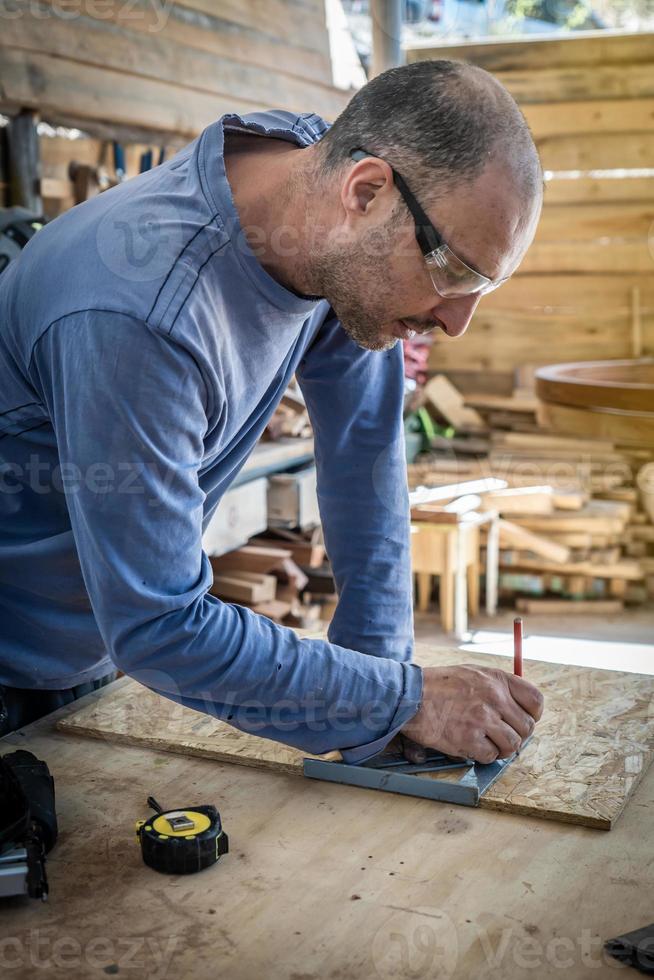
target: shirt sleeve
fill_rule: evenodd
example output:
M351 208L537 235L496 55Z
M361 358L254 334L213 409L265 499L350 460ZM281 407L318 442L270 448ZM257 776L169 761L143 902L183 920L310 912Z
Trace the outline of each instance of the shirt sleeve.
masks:
M245 608L222 602L208 593L213 572L201 544L204 495L199 482L206 432L225 413L217 395L207 389L201 367L185 349L140 321L117 313L89 311L70 316L52 325L35 346L31 369L49 410L57 440L61 481L83 577L102 639L115 665L147 686L176 701L228 721L236 727L313 753L352 749L351 761L360 761L380 749L418 709L422 674L414 664L370 656L324 640L304 639Z
M362 350L347 335L334 316L323 324L297 375L307 403L315 435L319 503L328 555L332 566L339 597L338 606L329 631L329 640L371 655L409 661L413 651L413 619L409 511L403 424L403 366L401 344L384 353Z

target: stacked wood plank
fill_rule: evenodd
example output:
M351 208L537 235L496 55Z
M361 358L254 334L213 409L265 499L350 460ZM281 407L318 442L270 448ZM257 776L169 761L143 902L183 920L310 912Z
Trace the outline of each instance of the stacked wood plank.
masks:
M582 600L605 599L645 598L638 592L628 592L631 583L644 584L644 572L638 559L625 557L624 546L627 527L634 512L633 505L616 501L593 499L577 509L559 509L552 505L538 513L513 514L510 522L500 521L500 592L512 596L517 593L539 596L554 595ZM518 607L529 612L532 608L523 598ZM545 547L560 549L557 553L545 554ZM520 539L525 530L530 537Z
M299 611L296 601L290 615L294 621L287 617L283 621L288 625L299 625L303 622L320 620L324 623L331 622L338 600L335 585L325 548L321 527L308 531L290 530L282 528L269 528L265 536L259 536L251 540L250 545L269 547L280 547L288 550L303 576L303 584L298 594L304 607Z
M219 557L210 559L214 573L214 581L210 592L225 601L247 606L255 612L281 623L308 628L315 626L319 619L320 608L305 591L309 580L307 575L293 559L293 550L280 545L286 543L267 539L252 539L256 542Z
M522 413L530 404L523 391L515 399L505 396L461 396L461 406L479 411L487 429L437 441L434 452L409 467L410 487L433 488L420 494L441 510L454 509L475 498L474 509L496 511L500 516L500 597L514 602L521 611L560 611L565 608L587 608L606 613L619 611L625 603L640 603L654 597L654 521L640 475L654 457L654 447L618 446L606 440L578 439L541 430L534 415L533 431L521 432ZM435 414L440 413L436 393L453 405L452 392L439 383L428 403ZM496 406L503 403L504 416L497 422Z
M513 431L529 433L538 431L539 425L537 417L538 405L538 400L532 391L514 391L509 397L490 393L472 393L464 396L464 404L482 416L486 429L509 429Z

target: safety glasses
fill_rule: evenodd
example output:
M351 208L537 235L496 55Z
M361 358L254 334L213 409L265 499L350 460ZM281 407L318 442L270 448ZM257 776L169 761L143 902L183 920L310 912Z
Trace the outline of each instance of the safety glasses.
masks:
M401 175L391 166L394 183L414 219L416 239L424 258L435 290L441 297L452 298L474 294L482 295L495 289L508 279L491 280L468 265L449 248L412 193ZM357 147L350 152L350 157L356 161L377 155Z

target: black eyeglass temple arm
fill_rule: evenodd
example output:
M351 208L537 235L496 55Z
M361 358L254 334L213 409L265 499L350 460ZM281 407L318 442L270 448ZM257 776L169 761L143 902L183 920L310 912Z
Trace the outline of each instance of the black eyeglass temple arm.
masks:
M403 178L395 169L391 167L394 181L414 220L416 228L416 236L423 255L427 255L444 244L443 240L416 199ZM376 155L361 149L353 149L349 155L357 162L367 157Z

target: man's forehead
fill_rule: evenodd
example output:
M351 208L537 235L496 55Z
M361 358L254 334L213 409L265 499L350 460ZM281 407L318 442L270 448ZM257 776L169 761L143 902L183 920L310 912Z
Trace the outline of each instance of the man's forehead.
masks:
M507 181L493 179L492 175L485 173L475 180L454 185L448 193L439 195L428 211L430 218L453 252L469 266L494 281L511 274L514 268L521 260L533 236L540 210L541 198L526 199L523 195L514 194Z

